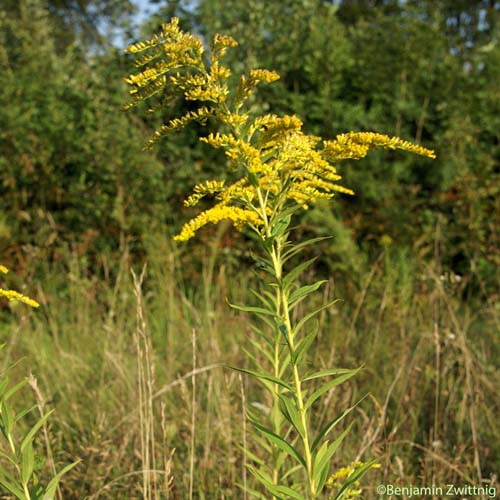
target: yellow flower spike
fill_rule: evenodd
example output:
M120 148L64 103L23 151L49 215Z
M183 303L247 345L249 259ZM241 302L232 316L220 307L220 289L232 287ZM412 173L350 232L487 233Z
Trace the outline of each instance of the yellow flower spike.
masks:
M398 149L424 156L432 159L436 158L435 152L428 149L401 139L397 137L392 137L382 134L370 132L350 132L350 133L338 135L334 141L324 141L324 153L330 161L334 161L346 159L362 159L372 148Z
M0 288L0 296L7 298L10 301L17 301L22 302L34 308L38 308L40 304L34 300L16 291L12 290L6 290Z
M183 226L180 233L174 237L174 240L179 241L186 241L194 237L197 230L210 223L215 224L223 220L230 220L237 226L240 228L248 224L255 225L261 225L262 221L258 215L252 211L230 206L216 205L215 207L203 212Z
M184 206L188 207L196 205L201 199L207 195L214 195L224 190L225 181L206 181L205 183L196 185L193 190L193 194L188 198L184 202Z
M39 303L32 299L16 291L12 290L7 290L0 287L0 297L4 297L11 301L17 301L22 302L30 306L35 308L39 307ZM0 273L6 274L10 271L4 266L0 264Z

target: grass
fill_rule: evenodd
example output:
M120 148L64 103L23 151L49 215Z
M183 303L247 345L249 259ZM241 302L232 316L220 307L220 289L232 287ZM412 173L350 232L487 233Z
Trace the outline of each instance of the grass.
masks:
M218 366L221 362L244 367L246 360L243 350L251 333L245 316L230 309L226 302L246 303L252 273L227 263L214 242L199 270L186 272L184 261L164 238L151 239L146 270L136 265L134 279L126 249L117 263L104 257L93 269L86 268L83 257L69 252L65 262L42 264L33 294L42 304L41 310L32 312L19 307L4 311L0 328L1 341L6 342L4 363L24 357L14 370L18 379L31 371L36 379L38 395L23 389L25 399L56 410L50 421L47 438L37 441L41 450L49 446L57 468L81 457L83 461L62 480L63 499L243 499L235 484L254 481L245 475L243 451L245 423L241 405L270 405L253 381ZM457 484L491 482L498 469L498 366L498 336L500 312L493 298L478 303L464 300L468 277L456 278L441 269L438 260L426 267L387 250L366 273L362 283L352 283L346 276L332 276L321 300L344 299L322 314L320 339L312 362L317 370L331 366L356 367L365 362L363 373L332 391L318 411L324 420L369 394L353 413L354 426L348 442L342 449L340 466L361 457L377 457L382 467L363 480L367 498L375 498L374 488L380 483L407 485Z

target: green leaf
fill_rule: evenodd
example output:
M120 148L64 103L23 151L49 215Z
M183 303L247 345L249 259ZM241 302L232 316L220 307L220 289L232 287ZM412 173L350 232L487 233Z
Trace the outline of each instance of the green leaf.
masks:
M299 342L296 347L293 353L292 358L292 363L295 365L299 365L303 357L307 352L317 336L319 331L319 327L317 327Z
M295 500L305 500L303 496L298 492L286 486L278 485L273 484L271 477L252 467L248 466L247 468L257 480L263 484L268 491L270 493L275 497L280 500L288 500L291 498Z
M298 289L291 294L289 298L289 305L290 309L294 308L297 304L301 302L306 296L319 289L323 284L327 282L327 280L320 280L312 284L303 286Z
M11 476L6 474L3 471L0 475L0 484L11 493L19 500L28 500L26 496L20 487L16 484L15 480ZM8 476L10 480L9 480L4 476Z
M268 429L259 423L254 421L252 423L256 429L264 435L267 439L281 450L297 460L303 467L307 467L304 459L296 449L289 443L269 429Z
M323 438L325 438L337 424L341 421L356 407L360 404L360 402L364 400L367 396L365 396L352 406L344 411L341 415L338 416L333 419L320 430L317 436L311 446L311 452L315 450Z
M59 483L63 475L70 471L73 468L81 462L81 459L75 462L66 466L58 473L52 479L48 484L43 495L42 500L53 500Z
M6 453L4 451L0 450L0 457L2 457L11 463L12 465L17 466L17 461L15 460L10 456Z
M276 485L272 483L272 478L268 475L260 470L257 469L247 464L247 468L254 477L262 484L263 484L266 489L279 500L288 500L284 497L276 489Z
M285 481L288 477L292 475L296 472L300 470L303 470L303 467L300 465L296 465L292 467L289 467L285 473L281 476L282 481Z
M54 410L51 410L48 412L42 417L36 423L25 436L21 443L20 449L22 453L23 452L25 447L32 442L33 439L35 435L47 420Z
M330 302L313 311L302 318L297 324L294 329L294 336L303 327L306 322L325 309L329 308L331 306L340 300L341 299L337 299L335 300Z
M254 440L256 444L258 444L261 449L264 450L270 455L273 453L273 449L268 442L262 436L258 435L255 434L252 439ZM264 465L265 468L268 465Z
M229 306L237 310L239 310L245 312L250 312L255 313L261 315L265 315L274 317L275 316L275 312L261 307L251 306L243 306L231 304L229 304Z
M4 395L3 399L7 401L11 396L17 392L27 384L27 379L25 379L20 382L8 390Z
M250 326L251 329L258 337L260 339L268 346L274 347L274 339L273 339L260 328L252 324Z
M222 365L228 368L233 369L233 370L248 374L258 379L268 381L281 386L291 391L293 390L291 386L285 382L275 377L265 373L260 372L242 368L235 367L227 365Z
M292 399L280 393L279 397L285 407L283 413L285 417L295 429L302 438L305 436L305 430L295 403Z
M334 500L341 500L349 490L349 488L365 474L368 470L374 466L377 462L376 460L372 460L357 469L350 475L334 497Z
M297 277L317 260L317 256L313 258L308 260L298 265L291 271L285 275L282 279L282 289L286 292L294 282Z
M244 446L238 445L238 447L245 455L248 458L259 465L264 467L266 465L264 461L260 458L258 457L247 448L242 447Z
M236 484L240 489L249 493L252 498L256 498L260 500L267 500L266 496L259 492L255 490L248 487L247 485L246 489L244 485L240 483L236 483Z
M22 451L22 457L21 476L23 484L26 485L28 484L33 472L35 460L34 459L34 454L32 442L29 442Z
M262 307L254 306L242 306L231 304L229 302L229 306L235 309L240 311L253 313L257 315L260 319L262 321L267 324L270 328L274 328L274 323L268 317L275 317L275 312L269 309L266 309Z
M284 217L279 217L278 221L275 223L271 230L271 237L274 238L278 238L284 235L288 228L290 224L291 220L291 215L288 215Z
M11 434L14 421L14 414L12 410L5 399L1 403L1 412L0 417L2 425L2 430L7 438Z
M291 356L288 348L287 351L283 359L281 360L279 372L279 375L281 378L290 364L291 360Z
M318 494L321 493L325 483L331 459L338 448L351 428L352 424L342 433L334 442L329 445L327 440L319 450L314 460L313 473L313 479L317 487Z
M0 397L2 397L8 386L9 382L9 381L8 377L5 377L1 379L0 384Z
M16 423L22 419L25 416L37 408L37 405L35 405L30 408L28 408L22 411L16 415L15 420Z
M276 308L274 297L271 294L272 301L270 301L267 297L267 300L264 296L252 289L251 288L251 293L261 301L264 306L267 310L272 310Z
M325 370L318 372L314 373L305 377L303 380L304 382L318 378L322 378L328 376L352 373L359 371L359 369L355 370L351 369L327 369L329 370Z
M279 485L281 486L277 486L277 491L288 496L284 498L292 498L296 500L305 500L305 497L304 497L298 492L289 487Z
M310 239L295 245L288 251L283 253L282 258L282 262L284 263L297 254L302 251L305 247L313 245L321 241L331 238L331 235L326 237L318 237Z
M308 399L305 405L306 410L322 395L336 386L346 381L352 377L361 370L359 369L354 370L349 373L344 374L325 384L313 393Z

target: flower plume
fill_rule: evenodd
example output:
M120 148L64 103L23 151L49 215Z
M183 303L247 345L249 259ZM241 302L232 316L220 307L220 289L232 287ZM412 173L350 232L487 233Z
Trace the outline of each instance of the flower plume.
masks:
M244 105L256 91L260 83L272 83L279 78L278 73L265 69L253 69L247 74L241 75L237 88L231 89L227 83L232 71L220 62L228 50L237 46L237 42L229 36L215 35L208 58L201 39L180 30L178 18L173 18L170 23L164 24L160 32L148 40L131 45L127 51L132 54L143 53L135 64L141 71L125 79L131 86L132 102L126 107L131 107L160 93L167 99L175 97L196 103L200 106L180 117L173 118L159 128L146 145L150 147L159 139L195 121L205 124L210 117L220 124L221 133L212 133L199 139L215 148L223 149L233 171L237 172L237 177L232 183L216 180L195 185L192 195L184 203L192 207L207 195L216 199L216 205L201 213L185 225L175 239L181 241L190 239L206 224L230 219L238 228L248 225L260 232L268 221L284 210L306 209L319 200L332 198L335 193L353 194L352 190L338 183L341 179L335 165L343 160L364 158L373 148L398 149L435 159L435 152L398 138L370 132L351 132L339 135L333 140L326 140L304 133L302 121L296 116L278 116L271 114L254 116L244 111Z

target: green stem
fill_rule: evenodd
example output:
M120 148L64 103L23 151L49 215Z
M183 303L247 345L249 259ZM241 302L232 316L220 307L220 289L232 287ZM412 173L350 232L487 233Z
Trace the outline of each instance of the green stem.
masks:
M290 314L288 299L288 293L282 288L283 265L281 252L283 244L282 237L279 237L274 240L270 253L271 259L273 264L275 277L277 286L276 293L276 314L278 318L283 318L285 324L288 343L291 355L295 349L295 344ZM297 364L292 362L293 378L297 407L304 432L302 438L305 457L308 486L308 492L310 500L314 500L317 498L316 487L313 478L313 463L307 421L307 411L305 408L300 375ZM279 368L279 351L280 333L278 332L276 337L274 354L275 356L275 376L280 379ZM270 239L272 232L271 224L266 216L265 221L265 227L266 237ZM279 388L276 384L276 391L274 395L274 411L279 404ZM265 213L265 204L259 189L258 194L262 212ZM277 476L273 476L273 481L277 483Z
M293 369L294 386L296 394L297 408L300 416L301 422L304 432L302 438L305 457L308 480L309 495L311 500L316 499L316 489L313 478L313 465L307 421L307 412L305 408L300 377L298 367L296 363L292 363ZM291 354L295 349L293 330L291 325L290 314L288 303L288 296L281 287L280 290L282 299L284 319L287 332L287 338Z

